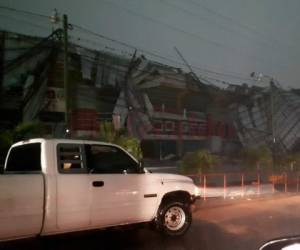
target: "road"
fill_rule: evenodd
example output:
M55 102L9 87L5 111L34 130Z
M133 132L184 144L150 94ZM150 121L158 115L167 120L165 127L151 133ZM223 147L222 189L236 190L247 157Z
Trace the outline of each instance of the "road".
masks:
M35 249L76 250L83 249L88 250L97 249L101 250L108 249L124 249L167 250L212 250L216 249L229 250L252 250L256 249L267 240L282 236L300 234L300 196L281 196L271 198L255 200L245 199L241 201L234 201L233 204L226 204L222 201L218 201L213 203L209 201L204 204L197 205L194 215L194 221L188 233L183 238L166 238L147 228L120 230L105 230L86 233L82 233L31 240L24 240L0 245L0 249L16 250L23 249Z

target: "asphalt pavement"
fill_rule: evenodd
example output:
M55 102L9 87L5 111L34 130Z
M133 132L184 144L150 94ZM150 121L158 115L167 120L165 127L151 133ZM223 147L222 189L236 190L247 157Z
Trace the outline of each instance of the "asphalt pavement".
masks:
M272 195L261 197L249 197L242 199L226 200L218 199L214 199L198 202L195 208L193 223L190 229L186 235L180 238L171 238L165 237L147 227L122 229L113 229L71 234L60 236L23 240L7 243L1 243L0 249L14 250L25 249L35 249L76 250L83 249L88 250L96 249L103 250L110 249L179 250L211 250L215 249L230 250L253 250L258 249L260 245L269 240L275 238L300 234L300 196L288 194Z

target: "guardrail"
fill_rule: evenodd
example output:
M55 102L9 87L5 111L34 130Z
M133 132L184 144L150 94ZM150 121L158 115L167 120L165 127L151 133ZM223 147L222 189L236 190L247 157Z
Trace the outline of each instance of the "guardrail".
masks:
M246 172L242 173L215 173L193 174L187 175L192 178L197 185L201 188L201 193L204 201L211 197L222 197L225 199L229 197L243 197L247 195L258 195L270 193L281 192L299 192L300 178L300 173L296 172L268 173L256 172Z

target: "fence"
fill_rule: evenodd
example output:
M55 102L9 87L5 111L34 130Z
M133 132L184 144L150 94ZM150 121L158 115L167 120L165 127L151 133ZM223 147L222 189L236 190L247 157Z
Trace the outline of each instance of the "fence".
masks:
M189 175L194 181L201 189L201 194L204 201L211 197L222 197L225 199L229 197L243 197L249 195L274 194L276 192L299 192L299 187L300 181L299 179L300 173L296 172L270 173L254 172L256 173L246 172L244 173L213 173L197 174Z

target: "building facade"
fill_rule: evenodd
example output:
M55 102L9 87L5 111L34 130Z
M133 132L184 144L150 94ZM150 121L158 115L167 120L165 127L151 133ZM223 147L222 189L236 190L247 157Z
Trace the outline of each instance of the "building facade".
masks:
M76 138L98 138L101 121L111 121L116 129L126 128L130 135L140 139L144 156L153 159L178 159L186 153L200 149L207 149L216 154L233 155L243 146L249 147L261 144L270 144L271 132L272 128L279 147L286 151L294 150L299 144L299 95L290 91L284 91L276 85L272 88L273 112L270 107L269 89L245 87L230 85L225 91L201 81L192 74L184 72L180 69L148 60L145 56L141 55L130 58L86 48L70 43L68 51L68 84L66 92L64 77L64 53L59 33L55 33L44 39L5 32L0 32L1 90L0 94L1 128L10 128L18 123L35 120L41 121L47 126L49 136L60 137L70 136ZM66 123L66 109L69 119ZM272 123L269 114L273 114Z

